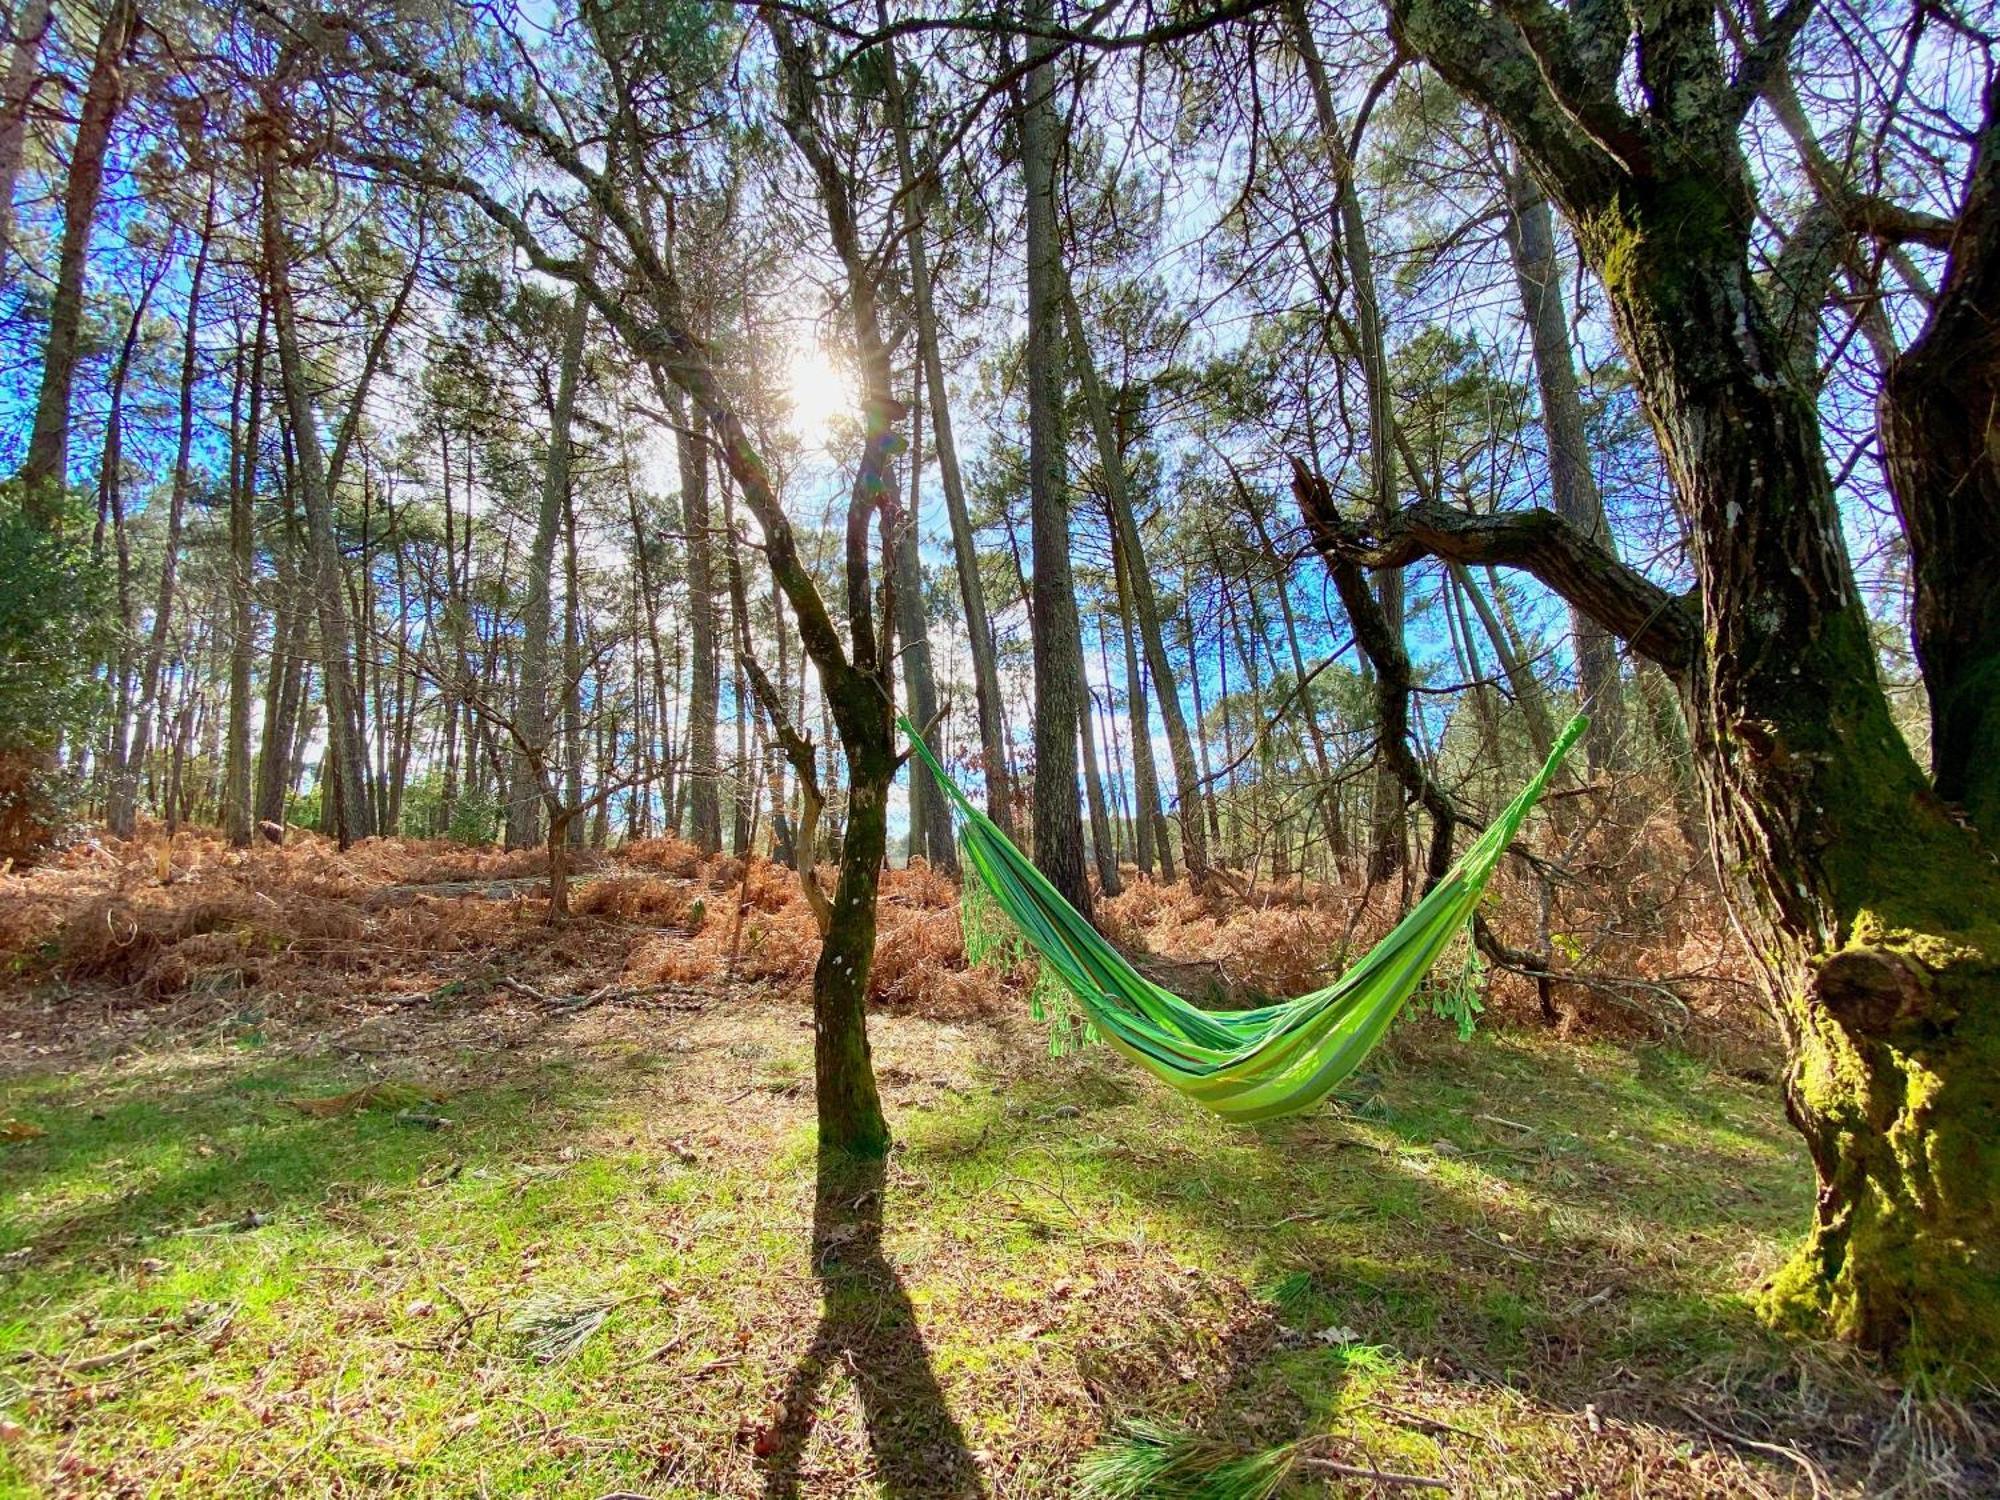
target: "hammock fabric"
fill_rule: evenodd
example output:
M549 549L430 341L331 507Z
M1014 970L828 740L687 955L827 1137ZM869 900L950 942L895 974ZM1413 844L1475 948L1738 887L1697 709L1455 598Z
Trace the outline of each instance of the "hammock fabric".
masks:
M1536 776L1385 938L1330 986L1283 1003L1240 1011L1211 1011L1194 1005L1144 977L1063 898L1020 850L965 796L906 717L899 722L912 745L960 816L960 846L966 862L1024 938L1077 1000L1104 1041L1181 1092L1229 1120L1248 1122L1283 1116L1314 1105L1351 1073L1381 1038L1439 957L1471 918L1506 846L1512 841L1588 722L1581 714L1569 722Z

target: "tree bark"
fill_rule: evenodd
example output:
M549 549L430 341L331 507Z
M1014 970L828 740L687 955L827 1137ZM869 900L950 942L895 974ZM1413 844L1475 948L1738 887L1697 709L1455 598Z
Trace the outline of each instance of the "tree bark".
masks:
M248 847L254 835L250 734L252 703L252 670L255 647L253 592L255 565L254 509L262 431L264 378L267 347L268 309L260 296L256 331L250 360L247 423L238 453L239 471L231 491L229 516L231 637L223 803L225 832L233 847ZM281 667L274 659L270 669L276 673Z
M1128 707L1133 745L1136 838L1139 868L1150 878L1155 874L1155 853L1160 877L1170 884L1174 878L1174 863L1167 821L1160 808L1159 785L1146 687L1139 656L1136 593L1119 520L1107 505L1124 643Z
M1210 875L1209 843L1202 821L1202 778L1179 693L1178 677L1166 647L1156 593L1126 482L1124 462L1111 419L1109 403L1099 377L1074 294L1065 286L1064 297L1071 351L1098 452L1115 541L1122 552L1125 579L1130 586L1130 609L1136 617L1151 680L1158 698L1176 784L1176 816L1181 832L1182 855L1192 883L1199 889Z
M573 297L565 327L557 379L551 407L549 439L545 455L536 528L529 553L523 614L522 665L516 712L520 737L545 758L550 742L549 674L551 641L551 580L555 542L565 514L571 475L570 429L589 321L589 304L579 291ZM540 795L528 770L528 750L514 751L515 788L508 812L506 843L509 848L527 848L540 840Z
M1507 125L1536 174L1573 224L1583 257L1604 283L1613 320L1691 527L1691 556L1700 591L1700 648L1686 677L1694 743L1723 867L1737 877L1737 910L1763 966L1789 1052L1787 1104L1814 1161L1820 1192L1809 1242L1767 1290L1766 1305L1779 1316L1807 1318L1891 1354L1985 1362L2000 1346L2000 1271L1991 1260L2000 1237L2000 1142L1989 1127L2000 1107L2000 877L1982 843L1927 783L1897 731L1878 677L1868 617L1848 564L1814 402L1750 267L1756 196L1736 135L1762 74L1725 72L1708 9L1670 6L1638 17L1636 93L1620 95L1621 47L1579 53L1572 31L1531 21L1540 61L1518 24L1463 0L1390 0L1399 40Z
M104 739L103 778L106 823L115 835L130 836L130 816L121 819L119 799L128 790L125 778L136 644L136 612L133 596L133 573L130 540L124 509L124 404L131 366L147 309L170 260L163 254L136 302L111 373L107 421L99 475L99 517L92 555L102 557L104 532L108 524L113 550L118 635L113 658L107 665L111 689L111 709Z
M939 707L918 543L918 497L923 464L912 442L910 502L894 541L894 562L896 626L901 645L899 654L910 712L921 729L932 725L938 717ZM910 779L911 854L921 851L932 866L957 875L958 862L949 804L923 768L913 766ZM920 442L921 391L913 405L912 426Z
M1278 598L1289 654L1299 692L1297 711L1304 721L1320 782L1317 800L1331 863L1337 876L1345 877L1348 855L1346 832L1340 809L1340 790L1321 721L1312 699L1307 670L1288 589L1290 562L1286 561L1286 576L1279 579ZM1260 506L1253 504L1246 487L1240 491L1264 552L1275 560L1278 555Z
M172 626L182 533L192 477L195 390L199 374L199 324L201 299L215 218L216 192L211 183L191 277L183 335L176 456L172 475L160 576L147 651L143 666L136 722L109 818L112 829L122 837L131 836L135 807L135 778L144 772L156 717L161 713L162 673Z
M1055 205L1058 124L1054 101L1056 75L1047 44L1030 43L1037 59L1026 78L1019 122L1026 203L1027 318L1026 363L1032 551L1032 603L1035 706L1034 860L1059 894L1088 918L1093 901L1086 873L1078 777L1078 740L1084 706L1080 631L1069 552L1069 512L1065 490L1060 378L1061 272ZM1027 13L1030 24L1049 25L1049 0L1034 0Z
M1961 806L1992 847L2000 847L2000 569L1993 564L2000 558L2000 328L1993 313L2000 304L2000 81L1990 81L1972 181L1938 297L1923 333L1887 370L1880 415L1885 462L1911 551L1914 598L1912 633L1930 704L1933 779L1938 795Z
M1549 202L1530 173L1518 166L1504 175L1508 202L1507 238L1535 370L1554 509L1578 531L1616 555L1616 542L1610 530L1592 467L1574 368ZM1572 636L1583 703L1592 720L1584 744L1591 771L1617 769L1623 737L1623 693L1614 637L1584 611L1571 610Z
M584 673L578 542L573 493L566 493L563 517L565 595L564 600L562 723L564 762L563 796L567 807L583 809L582 680ZM584 820L579 813L568 820L568 842L573 849L583 846L585 832Z
M1310 87L1322 143L1329 157L1338 223L1334 251L1343 259L1355 306L1351 329L1366 396L1371 507L1379 521L1394 511L1398 496L1393 398L1369 236L1332 91L1303 0L1289 0L1292 28ZM1368 875L1371 883L1390 878L1406 864L1408 835L1404 812L1404 788L1390 758L1394 754L1385 743L1380 749L1371 806ZM1374 587L1387 627L1400 635L1405 626L1402 575L1385 571L1376 574Z
M10 31L12 47L0 102L0 285L12 281L9 263L13 248L15 192L24 153L28 113L37 87L41 49L49 29L53 11L52 0L26 0Z
M329 744L338 771L336 836L342 849L373 832L367 789L366 759L353 673L352 632L343 588L341 559L333 527L333 499L297 333L287 247L281 216L279 159L284 137L282 119L273 112L261 120L266 138L260 143L263 253L279 356L280 375L291 425L296 473L306 515L310 582L317 612L322 685L327 707Z
M259 825L283 831L289 782L291 730L300 698L300 670L305 648L301 606L297 598L297 570L293 562L294 532L289 488L283 495L284 510L273 549L275 560L272 651L265 684L263 726L258 760L255 814Z
M135 0L113 0L99 31L90 77L81 108L64 195L64 220L40 386L26 459L21 470L23 512L47 528L57 524L61 515L60 492L67 482L71 395L80 343L88 250L103 183L105 161L113 128L124 101L124 62L139 17Z
M1079 717L1083 776L1090 827L1093 858L1097 869L1101 893L1107 897L1121 894L1122 886L1105 794L1096 739L1095 705L1086 681L1083 686Z
M706 455L699 438L689 424L685 400L677 390L669 395L669 410L675 423L689 598L691 676L686 727L690 749L685 788L689 807L689 838L705 854L719 853L722 842L719 779L716 751L720 691L713 558Z
M955 440L924 232L924 208L929 194L919 190L911 148L906 98L892 43L885 43L885 77L900 178L917 356L923 370L942 487L953 540L953 554L972 657L988 816L1009 836L1013 830L1012 788L1007 755L1005 717L997 668L997 654ZM930 722L920 712L919 723Z

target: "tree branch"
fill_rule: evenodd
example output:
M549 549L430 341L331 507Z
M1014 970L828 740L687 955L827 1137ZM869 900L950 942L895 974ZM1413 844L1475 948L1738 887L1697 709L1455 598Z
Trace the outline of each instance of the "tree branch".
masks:
M1577 115L1574 102L1555 93L1539 59L1520 27L1471 0L1388 0L1392 36L1478 105L1504 121L1541 174L1552 195L1571 209L1606 200L1624 176L1650 168L1650 149L1641 130L1620 107L1614 117L1596 109L1594 123Z
M1585 537L1553 511L1535 510L1486 516L1471 515L1437 502L1417 502L1379 523L1352 521L1341 515L1327 487L1295 462L1295 491L1315 546L1330 563L1336 559L1367 568L1400 567L1429 555L1456 563L1504 566L1524 570L1676 678L1685 678L1697 660L1698 628L1688 597L1672 595Z

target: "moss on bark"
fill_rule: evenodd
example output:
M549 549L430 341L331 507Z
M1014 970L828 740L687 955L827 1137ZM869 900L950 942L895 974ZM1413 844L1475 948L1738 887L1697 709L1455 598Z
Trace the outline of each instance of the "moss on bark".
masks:
M1989 907L1970 925L1895 926L1875 910L1862 910L1849 924L1846 943L1814 964L1809 981L1786 1005L1795 1032L1787 1107L1809 1144L1820 1182L1814 1224L1799 1252L1762 1290L1762 1308L1777 1324L1833 1333L1882 1353L1907 1373L1923 1369L1960 1382L2000 1370L2000 961L2000 932ZM1902 909L1921 903L1953 910L1995 899L1997 882L1974 870L1970 892L1937 872L1886 865L1880 874Z
M1881 1352L1908 1373L1923 1368L1961 1381L1990 1377L2000 1361L2000 1042L1991 1015L1997 976L1982 963L1976 1023L1956 1025L1942 1041L1920 1022L1909 1039L1857 1036L1821 1006L1809 1035L1798 1045L1791 1085L1791 1113L1807 1136L1821 1179L1815 1222L1798 1254L1761 1290L1762 1309L1777 1323L1816 1332L1825 1330Z
M815 1083L820 1147L862 1159L883 1157L891 1143L873 1071L865 1014L866 991L876 943L876 906L880 872L886 850L887 785L895 763L885 748L879 753L850 754L851 781L848 818L831 917L814 974Z

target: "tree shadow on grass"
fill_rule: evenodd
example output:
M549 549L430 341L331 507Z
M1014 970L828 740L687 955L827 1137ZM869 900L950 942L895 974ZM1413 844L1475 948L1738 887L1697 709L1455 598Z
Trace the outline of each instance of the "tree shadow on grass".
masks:
M922 1338L910 1296L881 1248L885 1164L823 1149L818 1158L811 1259L822 1293L822 1315L811 1342L791 1373L771 1426L759 1435L767 1500L799 1495L802 1462L817 1412L820 1390L834 1364L846 1365L858 1391L878 1482L884 1495L900 1500L936 1500L985 1494L963 1432L947 1406Z
M1832 1427L1799 1402L1795 1351L1733 1289L1732 1248L1767 1245L1804 1217L1809 1187L1774 1105L1671 1055L1629 1067L1563 1065L1562 1055L1490 1038L1442 1059L1377 1064L1386 1076L1341 1108L1246 1129L1219 1125L1176 1103L1062 1107L1091 1093L1103 1060L1009 1079L1010 1104L979 1138L981 1159L1009 1159L1029 1121L1044 1153L1106 1203L1131 1203L1185 1262L1214 1245L1271 1311L1205 1365L1216 1376L1206 1401L1140 1384L1112 1393L1113 1410L1163 1421L1226 1458L1323 1432L1329 1420L1348 1421L1357 1371L1391 1389L1411 1381L1478 1409L1503 1389L1567 1432L1593 1408L1659 1430L1643 1441L1705 1450L1715 1436L1683 1404L1727 1402L1732 1426L1839 1459ZM1553 1485L1587 1448L1613 1466L1645 1463L1590 1427L1564 1446L1456 1454L1467 1475L1545 1474ZM1857 1409L1871 1398L1863 1387L1844 1381L1841 1399Z

